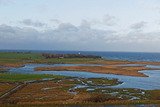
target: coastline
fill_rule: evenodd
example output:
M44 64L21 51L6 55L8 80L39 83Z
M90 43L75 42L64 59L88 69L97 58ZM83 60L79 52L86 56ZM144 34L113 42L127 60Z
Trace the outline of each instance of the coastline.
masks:
M26 66L24 64L64 64L83 64L102 65L100 66L80 66L56 67L38 67L33 69L38 72L39 71L84 71L98 73L110 74L123 75L134 76L147 77L149 76L137 71L148 70L160 70L158 69L148 68L144 66L147 65L160 65L160 62L150 62L134 61L116 60L107 59L99 58L45 58L42 53L33 53L15 52L0 52L2 59L0 62L0 65L7 67L22 67ZM139 64L136 66L126 66L126 64ZM57 54L46 54L49 55L59 55ZM143 65L141 66L140 67L139 65Z

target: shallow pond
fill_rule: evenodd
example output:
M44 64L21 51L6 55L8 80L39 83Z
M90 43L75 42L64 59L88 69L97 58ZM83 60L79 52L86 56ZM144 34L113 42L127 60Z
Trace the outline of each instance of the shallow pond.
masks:
M147 90L160 89L160 82L159 84L160 78L160 70L148 70L140 71L149 76L150 77L138 77L130 76L118 75L110 74L94 73L90 72L76 71L34 71L34 67L47 67L64 66L95 66L95 65L76 64L56 64L52 65L46 64L26 64L25 67L15 68L10 68L9 73L22 73L39 74L48 74L61 75L74 77L87 78L117 78L124 83L119 85L113 86L109 86L112 88L135 88ZM146 67L153 68L160 68L160 66L146 65ZM101 66L102 65L98 65L96 66Z

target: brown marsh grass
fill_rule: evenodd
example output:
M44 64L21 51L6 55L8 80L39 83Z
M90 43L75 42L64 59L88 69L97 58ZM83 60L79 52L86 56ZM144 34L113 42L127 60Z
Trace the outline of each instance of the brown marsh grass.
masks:
M147 68L142 66L125 66L113 65L109 65L107 66L70 66L62 67L64 66L56 67L37 67L33 69L36 71L86 71L90 72L99 73L112 74L121 75L136 76L146 77L148 76L142 73L137 71L146 70L152 70L151 68Z

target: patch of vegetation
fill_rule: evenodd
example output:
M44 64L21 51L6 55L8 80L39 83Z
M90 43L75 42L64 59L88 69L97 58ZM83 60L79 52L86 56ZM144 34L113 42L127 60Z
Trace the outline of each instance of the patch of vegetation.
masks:
M76 79L66 79L68 80L63 80L58 83L60 84L81 84L82 86L82 83Z
M88 93L95 94L103 94L109 96L109 98L117 98L123 100L129 101L132 100L130 101L135 100L147 100L149 97L151 95L145 92L147 91L138 89L124 88L121 89L117 88L109 88L97 89L89 91L86 90L90 87L87 88L82 88L76 89L76 91Z
M66 91L67 89L67 91L75 85L68 85L70 86L65 86L61 88L61 90Z
M1 58L0 63L20 63L24 61L25 60L30 60L43 59L43 56L41 54L33 53L20 53L16 52L18 53L14 52L0 52L0 60Z
M72 58L58 59L55 58L51 59L44 59L52 62L65 62L63 63L70 62L82 62L95 61L97 59L89 58Z
M16 84L4 84L0 83L0 95L1 95L12 89L18 85Z
M6 73L6 71L0 71L0 73Z
M56 58L46 59L43 57L41 53L29 53L13 52L0 52L0 63L25 63L29 62L36 63L66 63L81 62L95 61L98 59L88 58L70 58L60 59Z
M46 102L63 101L68 100L73 98L74 96L73 94L69 93L68 92L68 88L72 86L66 85L61 85L54 83L49 82L45 82L43 83L32 83L25 86L25 87L18 91L13 94L8 98L5 100L8 102L12 101L17 100L21 102L36 102L34 101L41 102Z
M117 80L119 79L114 79L100 78L91 78L83 80L84 82L90 85L102 85L111 86L120 84L123 83Z
M84 102L97 102L95 103L100 102L104 102L114 100L120 100L118 98L114 98L104 94L92 94L94 95L90 95L92 96L86 99L84 99Z
M150 94L149 99L156 100L160 100L160 90L149 90L145 92L148 94Z
M38 80L46 78L66 78L66 76L52 75L46 74L48 75L44 74L14 74L7 73L3 74L0 74L0 82L18 82L16 81L20 82L32 80Z

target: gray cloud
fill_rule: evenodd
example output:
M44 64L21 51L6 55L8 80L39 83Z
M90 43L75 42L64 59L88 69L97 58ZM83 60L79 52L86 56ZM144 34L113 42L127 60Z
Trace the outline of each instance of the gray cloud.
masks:
M81 21L80 27L87 29L92 28L94 26L95 27L100 26L98 27L111 26L116 25L116 21L117 21L116 17L112 16L107 14L108 15L105 15L102 19L98 19L84 20Z
M57 28L53 30L49 30L44 32L40 32L32 28L23 28L15 27L4 25L0 25L0 47L1 49L4 48L14 47L23 49L26 48L31 48L42 49L42 47L46 47L43 49L71 49L69 50L76 49L91 49L91 46L96 47L97 47L101 44L106 42L105 39L106 35L112 35L113 32L100 30L92 29L84 30L82 26L75 26L69 23L61 23ZM36 48L38 46L39 44L39 48Z
M6 41L5 42L11 43L16 42L14 43L20 42L24 42L26 40L31 40L35 38L36 39L35 37L40 33L38 32L34 29L29 28L25 28L13 27L5 25L0 25L0 39L1 37L0 41L2 42Z
M142 30L142 28L144 28L146 26L147 22L142 21L131 25L131 29L138 30Z
M111 26L117 24L115 22L116 18L113 16L111 16L107 14L107 16L106 14L103 18L102 24L103 23L108 26Z
M149 47L154 46L158 46L160 39L159 34L160 36L160 32L150 32L146 33L142 32L135 32L137 31L121 34L120 32L107 30L101 30L89 28L90 29L85 29L87 24L86 23L80 25L81 26L75 26L70 23L61 23L56 29L52 29L41 32L32 28L27 27L23 28L16 27L4 25L0 25L0 48L3 49L42 49L63 50L85 50L116 51L127 51L138 50L136 51L144 50L147 46ZM155 49L159 49L158 47Z
M20 22L24 24L24 25L38 27L42 27L46 25L45 23L42 23L38 21L33 21L30 19L25 19L22 21Z
M62 23L58 26L58 30L67 31L73 31L78 30L76 29L78 28L73 25L69 23Z
M84 29L90 29L91 25L91 22L89 22L86 20L82 20L81 24L80 25L81 28Z

